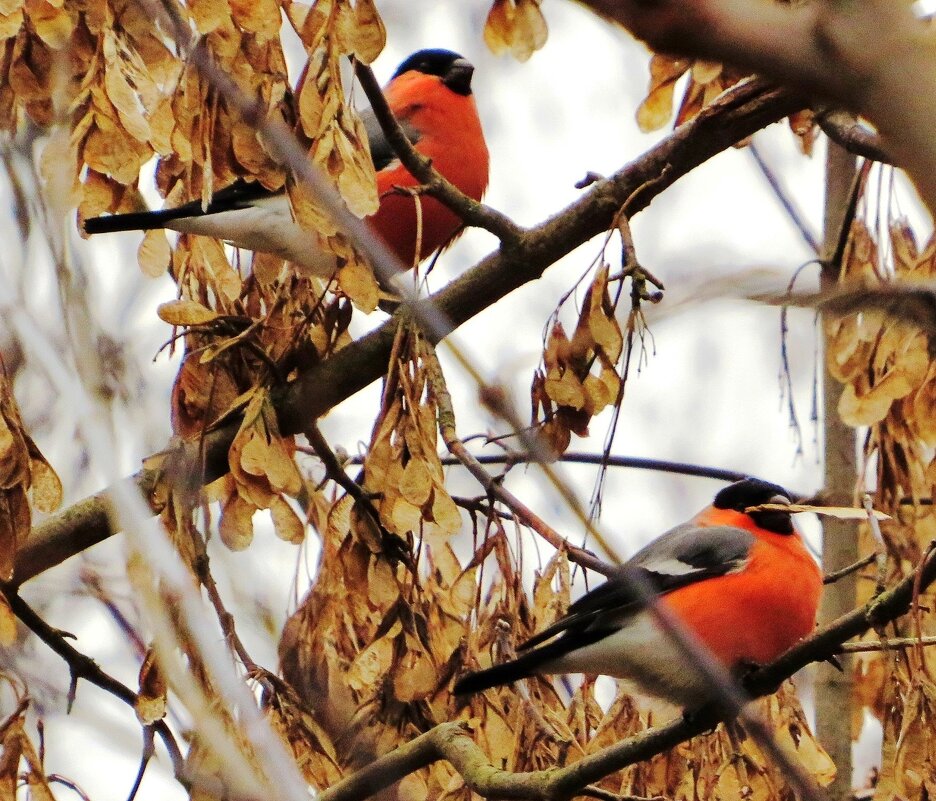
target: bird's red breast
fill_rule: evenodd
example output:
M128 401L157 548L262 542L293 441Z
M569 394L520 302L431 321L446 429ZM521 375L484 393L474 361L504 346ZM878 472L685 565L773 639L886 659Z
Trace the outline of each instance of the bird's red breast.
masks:
M417 129L420 137L414 149L431 160L435 169L469 197L479 202L488 184L489 156L473 95L460 95L446 87L439 76L410 71L395 78L384 90L389 104L397 119ZM379 209L368 221L404 264L413 265L448 243L461 226L461 220L437 200L424 196L411 197L395 193L395 187L414 187L420 184L398 161L377 173L377 183L381 204ZM419 253L416 259L417 238L419 242Z
M718 509L710 507L695 518L693 523L700 526L732 526L745 529L756 537L747 565L742 571L691 584L665 595L662 600L726 666L769 663L813 631L823 584L821 570L809 553L798 533L786 536L758 527L749 515L729 509Z

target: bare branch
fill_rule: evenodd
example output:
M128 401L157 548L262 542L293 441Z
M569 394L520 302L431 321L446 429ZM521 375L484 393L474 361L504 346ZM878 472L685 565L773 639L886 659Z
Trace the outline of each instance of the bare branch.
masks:
M786 212L790 220L799 233L801 238L810 250L817 255L820 253L820 245L805 219L791 198L781 184L774 172L766 162L756 143L752 141L748 148L748 150L777 199Z
M834 142L850 153L872 161L893 165L893 159L886 149L886 145L877 134L861 122L854 114L840 109L830 108L821 108L816 111L815 119L821 130Z
M699 477L732 482L751 477L750 473L687 463L638 457L621 456L587 453L565 452L557 460L564 463L598 465L605 463L610 467L618 467L640 469ZM507 464L528 462L530 456L521 453L511 452L506 454L490 454L472 455L479 464ZM461 460L452 457L441 460L444 465L461 464Z
M838 653L853 653L876 652L936 645L936 637L932 636L892 638L876 641L864 641L843 643L839 648Z
M130 688L104 672L93 660L70 645L61 632L50 626L21 598L13 588L6 586L1 589L11 609L19 620L66 662L72 677L72 685L79 679L83 679L111 694L131 707L135 708L136 694ZM169 754L176 779L186 786L184 760L173 735L163 720L147 726L160 736Z
M877 552L873 552L858 560L840 569L826 574L823 579L823 584L832 584L845 577L876 561L877 557Z

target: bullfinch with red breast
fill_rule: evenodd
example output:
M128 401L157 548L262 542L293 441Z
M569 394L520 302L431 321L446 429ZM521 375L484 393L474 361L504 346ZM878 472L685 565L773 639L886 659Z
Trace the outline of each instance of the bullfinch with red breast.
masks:
M565 616L521 645L518 658L465 676L453 687L456 694L473 693L538 674L589 673L628 679L650 694L687 708L698 708L712 698L709 684L698 670L692 668L649 611L642 608L625 577L627 571L639 571L661 598L661 602L729 671L769 663L813 631L823 583L820 568L806 549L786 510L745 511L763 504L790 505L790 496L781 486L748 478L720 490L709 507L636 553L614 576L572 604Z
M488 184L489 156L471 88L474 67L461 55L441 48L415 52L401 64L384 90L389 106L415 149L430 160L437 171L468 196L479 201ZM219 238L237 247L271 253L297 264L306 273L327 277L335 273L336 259L319 245L316 236L295 223L286 193L266 190L260 183L241 180L216 192L205 209L199 200L161 211L109 215L87 219L83 227L88 234L133 230L167 229ZM419 182L402 166L384 136L372 110L362 113L375 169L380 206L367 222L404 264L413 265L450 243L460 230L462 221L438 200L425 196L406 196L396 190L419 186Z

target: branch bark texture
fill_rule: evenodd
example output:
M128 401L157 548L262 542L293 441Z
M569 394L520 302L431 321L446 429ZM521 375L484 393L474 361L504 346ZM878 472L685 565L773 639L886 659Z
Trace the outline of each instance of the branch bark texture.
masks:
M882 135L887 152L910 174L931 213L936 207L936 144L931 133L936 114L936 41L931 24L915 17L911 3L874 0L863 2L839 2L831 0L789 4L765 0L609 0L577 0L581 4L622 25L658 51L719 61L758 73L817 99L829 100L869 119Z

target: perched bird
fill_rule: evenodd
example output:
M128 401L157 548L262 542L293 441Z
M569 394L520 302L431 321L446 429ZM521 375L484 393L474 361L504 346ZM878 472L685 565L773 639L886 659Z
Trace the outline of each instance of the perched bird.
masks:
M661 602L731 671L772 661L813 630L822 586L822 572L805 547L787 511L744 511L764 503L790 505L790 495L780 486L748 478L720 490L712 504L689 521L672 529L634 555L617 575L571 604L567 615L520 646L518 658L466 676L453 687L456 694L473 693L534 675L579 672L629 679L650 694L691 709L711 700L709 686L662 630L650 612L640 607L622 571L638 570L661 597Z
M480 200L488 184L489 156L471 88L474 67L465 58L448 50L432 49L415 52L401 64L384 90L388 104L417 151L432 161L433 167L469 197ZM285 192L272 193L256 182L240 181L216 192L205 210L200 201L157 211L100 216L86 220L83 227L88 234L162 228L220 238L237 247L274 254L297 264L304 272L329 277L336 269L335 256L321 249L316 236L295 223ZM450 243L461 227L460 218L436 200L422 195L416 198L401 194L395 189L419 186L419 182L400 164L370 109L362 114L377 175L380 208L367 222L405 265L412 265Z

